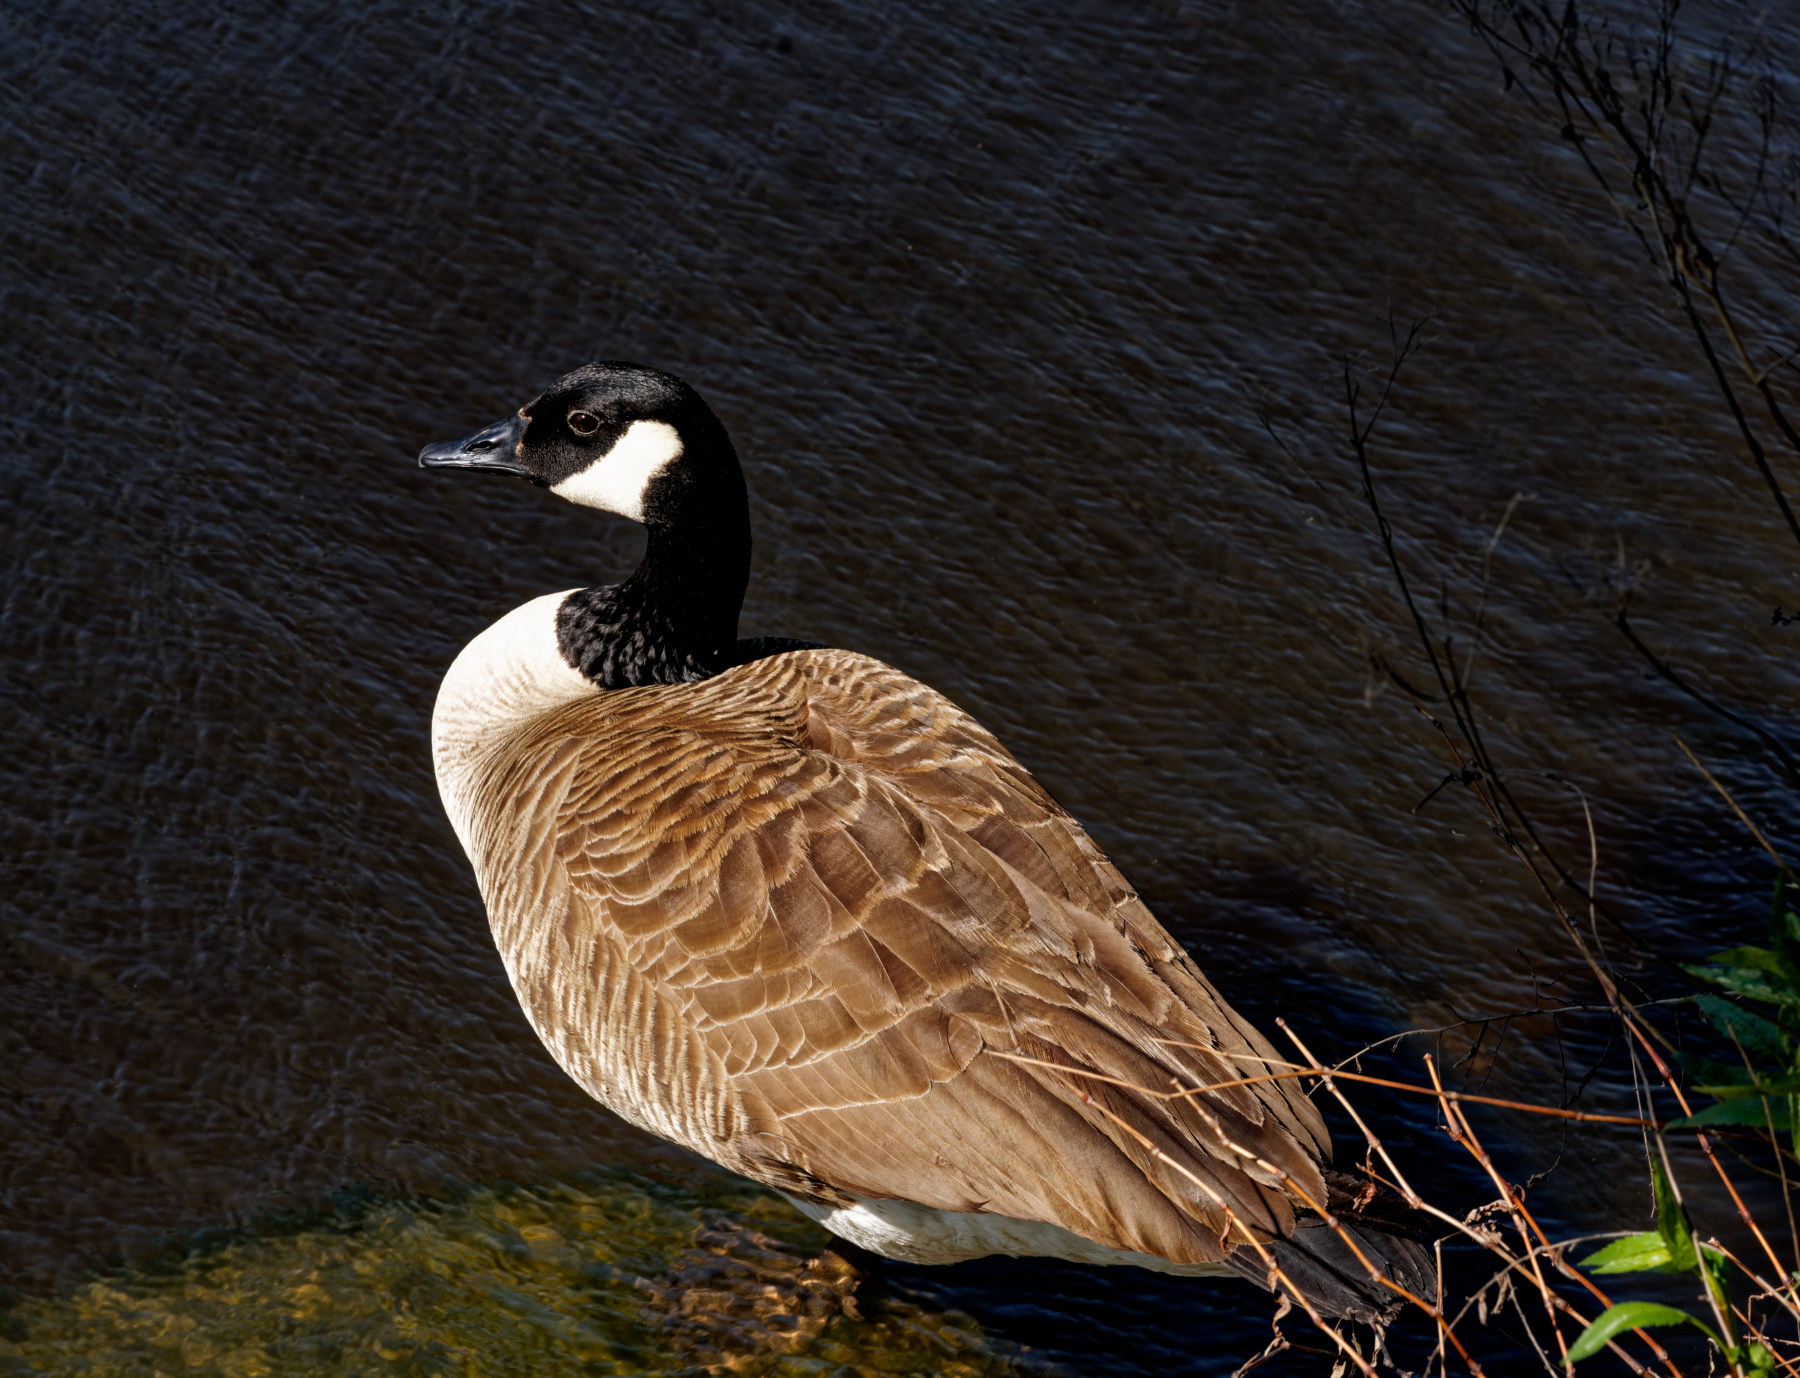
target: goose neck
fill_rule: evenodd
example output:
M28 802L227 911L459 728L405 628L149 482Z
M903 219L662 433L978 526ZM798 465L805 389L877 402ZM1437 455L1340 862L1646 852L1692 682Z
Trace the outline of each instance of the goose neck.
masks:
M750 543L747 521L717 520L650 526L645 555L634 573L620 585L584 590L570 597L559 620L559 641L567 661L601 688L694 681L708 677L734 663L737 621L748 579Z

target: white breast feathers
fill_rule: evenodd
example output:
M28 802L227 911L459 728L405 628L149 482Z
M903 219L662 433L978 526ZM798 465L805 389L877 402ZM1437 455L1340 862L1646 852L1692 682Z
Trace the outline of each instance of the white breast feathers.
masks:
M557 640L557 612L572 589L531 600L494 623L468 644L453 663L442 682L433 715L432 741L436 775L446 810L464 848L472 858L472 782L483 756L503 744L511 729L572 701L602 692L563 659Z

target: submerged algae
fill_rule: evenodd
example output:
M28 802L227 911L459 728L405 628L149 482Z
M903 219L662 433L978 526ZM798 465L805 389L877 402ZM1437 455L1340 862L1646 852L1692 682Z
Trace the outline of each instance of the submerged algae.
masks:
M532 1185L476 1188L453 1199L370 1202L339 1215L197 1248L155 1267L123 1271L59 1297L21 1299L0 1318L0 1374L175 1375L432 1374L876 1373L989 1374L1011 1367L970 1318L888 1297L857 1307L857 1269L828 1250L829 1236L767 1191L718 1179L675 1188L617 1169Z

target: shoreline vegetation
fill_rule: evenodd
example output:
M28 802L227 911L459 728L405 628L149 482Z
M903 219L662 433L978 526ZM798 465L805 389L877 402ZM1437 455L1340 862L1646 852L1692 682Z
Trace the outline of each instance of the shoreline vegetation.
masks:
M1416 653L1404 671L1372 651L1371 670L1419 713L1443 777L1412 811L1456 785L1554 920L1590 983L1593 1003L1559 1006L1606 1013L1641 1109L1634 1117L1572 1110L1597 1065L1560 1107L1451 1091L1434 1056L1412 1083L1361 1074L1363 1051L1327 1066L1282 1022L1297 1057L1282 1074L1303 1078L1337 1102L1366 1143L1362 1175L1406 1201L1437 1237L1439 1296L1416 1297L1368 1270L1428 1325L1433 1342L1425 1359L1397 1360L1380 1332L1369 1347L1301 1304L1343 1371L1484 1374L1480 1339L1467 1323L1509 1310L1546 1373L1567 1374L1605 1352L1636 1374L1800 1375L1800 1157L1800 879L1770 831L1799 801L1800 775L1781 710L1740 692L1709 690L1680 651L1655 648L1630 619L1650 562L1629 566L1622 543L1597 604L1618 635L1621 660L1674 690L1697 719L1718 726L1741 751L1726 762L1706 763L1671 725L1670 737L1749 846L1767 853L1774 873L1768 945L1694 954L1659 949L1598 888L1602 846L1589 799L1571 782L1501 759L1470 685L1489 607L1493 555L1530 494L1515 493L1481 552L1473 615L1458 622L1448 588L1424 605L1418 575L1380 501L1378 426L1396 405L1401 374L1427 343L1428 318L1403 325L1390 315L1385 360L1346 353L1337 385L1347 453ZM1800 548L1800 523L1788 494L1800 448L1793 408L1800 343L1766 302L1800 300L1800 147L1771 54L1755 35L1696 43L1682 33L1679 0L1598 9L1546 0L1447 0L1445 7L1488 47L1506 93L1526 101L1570 151L1643 254L1645 296L1672 309L1755 480L1745 497L1766 502ZM1645 1195L1655 1208L1655 1229L1552 1237L1526 1204L1526 1187L1505 1180L1467 1116L1467 1105L1501 1106L1552 1121L1586 1120L1628 1127L1642 1135ZM1415 1188L1351 1098L1360 1083L1435 1098L1438 1129L1473 1160L1496 1193L1490 1202L1457 1216ZM1682 1191L1684 1171L1690 1192L1729 1199L1739 1249L1699 1232ZM1514 786L1534 775L1579 808L1572 829ZM1772 627L1800 623L1800 589L1789 566L1770 577L1790 595L1768 613ZM1634 1291L1670 1292L1645 1274L1685 1275L1684 1306L1631 1298ZM1445 1294L1446 1250L1467 1255L1450 1275L1488 1276L1459 1300ZM1763 781L1763 808L1747 810L1724 778L1734 772ZM1270 1346L1233 1378L1296 1343L1281 1328L1293 1304L1283 1297ZM1295 466L1321 487L1264 411L1261 427ZM1669 1327L1704 1340L1672 1354Z

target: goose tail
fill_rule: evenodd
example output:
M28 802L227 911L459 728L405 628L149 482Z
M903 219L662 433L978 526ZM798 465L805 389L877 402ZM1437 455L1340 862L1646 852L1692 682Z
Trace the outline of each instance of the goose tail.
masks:
M1374 1197L1368 1186L1327 1170L1332 1207L1342 1234L1317 1217L1301 1217L1292 1236L1273 1241L1264 1247L1291 1287L1278 1280L1255 1249L1241 1245L1224 1260L1234 1271L1272 1292L1298 1290L1323 1317L1385 1327L1408 1302L1400 1292L1371 1276L1370 1265L1390 1282L1428 1303L1435 1299L1438 1275L1430 1248L1418 1238L1411 1211L1386 1192Z

